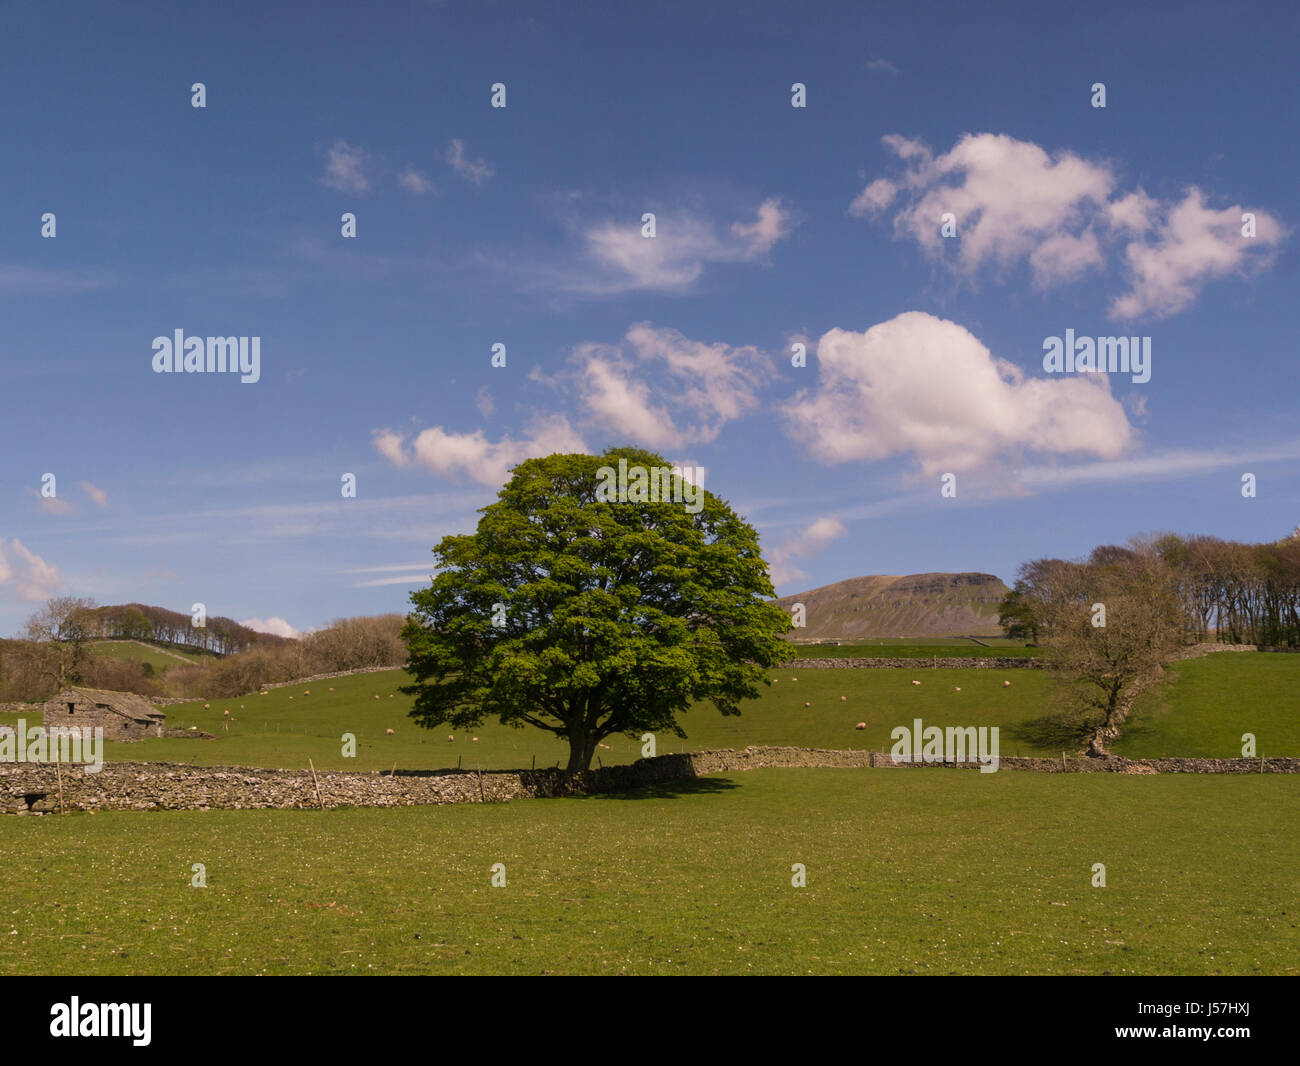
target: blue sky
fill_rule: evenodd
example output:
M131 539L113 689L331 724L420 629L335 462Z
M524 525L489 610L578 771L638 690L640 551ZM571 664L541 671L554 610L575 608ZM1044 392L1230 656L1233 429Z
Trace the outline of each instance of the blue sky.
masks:
M469 530L512 463L530 454L637 443L706 470L704 482L757 525L782 594L865 573L980 570L1011 580L1018 564L1162 529L1270 541L1300 524L1300 427L1296 419L1297 11L1287 5L1191 4L1156 13L1118 5L896 5L473 3L9 5L0 56L7 120L1 125L0 378L7 417L0 424L0 632L10 633L51 593L140 601L305 630L344 615L404 610L440 535ZM260 378L152 372L153 339L174 332L260 338ZM1044 371L1044 339L1074 335L1150 337L1151 379ZM340 235L342 213L356 213L357 238ZM956 474L957 498L940 496L942 474ZM342 474L356 474L357 498L341 497ZM791 366L792 344L807 345L807 366ZM806 108L791 107L793 83L806 85ZM506 85L506 107L491 107L492 84ZM57 497L41 497L43 474L56 475ZM507 345L506 367L489 365L496 342ZM206 108L192 107L192 83L205 84ZM941 237L941 213L954 214L956 236ZM44 213L56 214L56 237L41 237Z

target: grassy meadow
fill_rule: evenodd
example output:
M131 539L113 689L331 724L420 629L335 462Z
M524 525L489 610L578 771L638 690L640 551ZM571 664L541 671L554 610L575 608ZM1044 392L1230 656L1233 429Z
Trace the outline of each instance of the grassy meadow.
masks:
M1174 663L1163 682L1139 695L1125 725L1124 735L1112 748L1117 754L1134 757L1166 755L1232 758L1242 756L1242 735L1250 732L1256 737L1256 754L1268 756L1294 756L1300 754L1300 654L1239 652L1219 652L1197 659Z
M991 774L949 771L785 769L719 775L627 795L382 810L105 813L4 821L0 973L115 974L437 973L1291 974L1300 973L1299 796L1294 779L1272 775L1241 777ZM207 888L189 887L195 862L206 864ZM1092 865L1105 863L1107 887L1092 888ZM791 887L793 863L806 865L806 888ZM505 864L506 886L490 887L491 866Z
M720 774L620 795L389 809L109 812L0 820L0 893L7 900L0 974L674 973L765 974L1300 974L1300 789L1292 776L978 774L957 771L776 769ZM490 722L464 735L420 730L408 718L402 670L276 689L267 694L170 707L169 721L217 733L216 740L166 739L108 746L107 758L266 766L362 769L551 765L567 756L565 745L534 730L514 730ZM659 752L755 744L888 749L895 724L999 725L1002 754L1058 754L1064 741L1050 715L1053 680L1040 670L929 670L920 659L914 669L771 671L774 684L737 718L700 705L682 718L689 739L659 736ZM1166 683L1141 698L1119 751L1131 755L1237 753L1241 731L1254 730L1266 755L1300 753L1300 656L1222 653L1176 665ZM638 758L640 743L615 736L600 756L606 764ZM343 732L357 734L357 759L340 757ZM190 887L193 863L206 866L207 888ZM505 863L507 886L491 887L491 867ZM1105 863L1107 887L1092 887L1093 863ZM793 863L806 866L807 887L791 886Z
M106 745L106 759L184 762L196 764L305 768L310 760L319 769L388 770L457 767L507 769L567 761L568 743L533 728L515 729L491 720L471 731L421 729L407 716L413 700L398 690L408 676L401 670L331 679L237 698L166 707L169 728L190 727L216 735L210 740L168 738ZM1001 754L1060 755L1061 731L1044 716L1050 681L1041 670L932 670L919 661L916 669L876 670L781 669L769 672L774 682L758 700L745 704L741 714L724 718L710 703L698 704L680 719L688 739L662 734L657 737L657 753L766 744L888 751L891 729L920 717L926 725L1000 726ZM642 757L640 740L614 735L598 753L602 764L627 763ZM343 758L341 738L345 732L356 736L356 758Z

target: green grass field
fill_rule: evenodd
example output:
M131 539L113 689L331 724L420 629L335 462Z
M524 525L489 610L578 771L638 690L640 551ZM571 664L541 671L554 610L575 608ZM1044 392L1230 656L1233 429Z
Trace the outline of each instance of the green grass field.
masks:
M491 720L470 731L421 729L406 716L413 701L397 690L407 679L402 670L332 679L233 699L167 707L169 728L194 726L217 737L212 740L167 739L107 744L106 759L306 768L309 758L318 769L386 770L455 767L509 769L567 761L568 744L536 729L513 729ZM770 672L776 682L737 716L724 718L709 704L698 705L681 718L688 740L664 734L657 737L657 753L725 747L742 748L751 744L885 750L891 746L890 731L919 717L928 725L999 725L1002 755L1060 755L1060 732L1043 719L1050 681L1043 672L1022 670L932 670L919 661L916 669L866 670L785 669ZM641 741L615 735L599 753L602 764L633 762L641 756ZM357 738L357 757L343 758L341 736L350 732ZM228 709L234 720L226 730L223 712ZM861 720L869 726L861 732L853 727Z
M501 769L552 765L567 759L567 744L535 729L511 729L491 720L470 731L420 729L406 716L412 701L397 690L407 679L402 670L340 678L236 698L167 707L169 727L191 726L216 735L214 740L162 739L129 744L108 743L109 760L177 761L198 764L306 768L309 758L318 768L373 770L455 767ZM797 663L769 673L775 683L738 716L725 718L705 703L683 716L686 741L665 733L657 737L657 752L768 745L889 750L891 729L920 717L927 725L999 726L1001 755L1054 755L1079 749L1079 737L1052 717L1055 684L1047 672L1026 670L932 670L918 659L914 669L860 670L798 669ZM1188 755L1230 757L1241 755L1241 733L1252 732L1265 755L1300 755L1300 656L1248 653L1220 653L1173 666L1169 681L1139 698L1115 753L1133 757ZM615 735L598 754L603 764L632 762L641 756L641 741ZM341 738L345 732L357 736L357 758L343 758ZM14 724L18 715L0 715L0 723ZM233 715L227 729L223 710ZM40 716L26 715L31 726Z
M183 659L194 663L210 661L215 657L207 653L175 648L165 649L132 641L98 641L89 645L97 656L149 662L159 674L172 666L181 665Z
M742 772L629 795L382 810L115 813L4 820L0 972L11 974L721 973L1296 974L1300 965L1300 907L1297 903L1300 795L1293 778L1271 775L1238 777L990 774L950 770L787 770ZM205 863L208 888L190 888L193 863ZM807 888L791 887L791 865L806 865ZM490 887L490 867L505 863L506 887ZM1091 887L1092 866L1105 863L1107 888Z
M1120 739L1112 748L1118 754L1133 757L1165 755L1233 758L1242 756L1242 734L1254 733L1257 753L1268 756L1292 756L1300 754L1300 655L1272 653L1222 652L1172 665L1165 681L1138 696Z

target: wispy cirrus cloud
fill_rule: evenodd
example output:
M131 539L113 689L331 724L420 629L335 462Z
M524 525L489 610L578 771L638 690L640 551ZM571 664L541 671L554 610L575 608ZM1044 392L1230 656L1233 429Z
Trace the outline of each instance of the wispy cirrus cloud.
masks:
M767 553L769 564L769 577L775 587L806 577L806 573L793 564L792 560L796 558L811 559L822 553L830 543L846 535L848 528L835 516L822 516Z
M413 168L406 168L397 175L397 182L400 187L416 195L429 195L435 193L436 189L431 180L421 172Z
M446 162L458 176L476 185L480 185L495 174L495 169L482 158L470 159L466 153L464 143L459 139L452 139L445 154Z
M74 293L91 291L109 285L109 277L95 272L55 270L23 264L0 264L0 292L25 293Z
M567 292L596 296L641 291L684 293L691 291L711 266L760 262L794 227L793 214L775 197L761 202L752 221L738 220L723 224L696 212L682 209L654 212L654 236L648 236L640 214L628 221L605 220L576 226L580 261L569 266L544 268L537 273L540 286Z
M326 167L322 182L328 187L347 193L360 195L369 191L371 187L371 180L368 174L370 163L370 156L365 150L340 139L335 142L328 151Z

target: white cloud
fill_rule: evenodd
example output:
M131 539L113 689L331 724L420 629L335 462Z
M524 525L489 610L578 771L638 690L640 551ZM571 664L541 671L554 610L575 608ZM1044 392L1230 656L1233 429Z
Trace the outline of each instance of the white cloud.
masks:
M1200 188L1190 187L1182 201L1167 208L1165 215L1154 227L1153 236L1128 243L1124 258L1133 283L1131 290L1111 303L1112 318L1128 319L1147 314L1162 319L1190 307L1207 281L1234 274L1244 275L1267 266L1287 232L1278 220L1265 212L1256 211L1256 237L1242 237L1244 209L1238 205L1218 210L1207 208ZM1134 208L1124 215L1138 217L1128 228L1144 233L1151 227L1149 206L1143 215Z
M81 481L80 486L92 500L96 505L102 508L107 506L107 495L105 491L86 481Z
M0 264L0 292L82 292L101 288L110 282L108 276L94 273L53 270L21 264Z
M27 548L19 539L6 540L0 537L0 586L12 582L18 600L32 602L48 599L57 592L62 582L58 569Z
M354 194L363 194L370 189L370 181L366 173L369 156L363 149L350 145L346 141L338 140L329 150L326 172L322 180L329 187L341 191Z
M748 256L760 256L765 254L780 240L789 234L791 226L789 213L783 210L779 199L768 199L759 206L758 219L753 224L732 223L731 232L746 242Z
M861 333L832 328L817 345L818 381L781 407L790 433L820 462L872 461L911 453L924 476L974 469L1002 455L1024 450L1056 454L1081 453L1114 459L1129 447L1133 434L1121 404L1112 397L1106 375L1027 379L1012 363L994 357L980 341L960 325L920 312L907 312Z
M873 58L865 63L866 69L872 71L886 73L897 75L899 71L898 67L886 58Z
M709 343L690 340L675 330L639 323L629 328L622 345L581 345L572 356L577 374L568 380L580 397L581 407L596 424L650 448L671 448L714 440L726 422L740 417L758 407L757 389L774 375L769 358L753 346L733 347L721 342Z
M431 576L427 573L412 573L399 576L374 579L355 583L352 587L357 588L380 587L393 585L416 586L428 585Z
M915 240L928 252L937 256L945 239L939 233L943 213L955 214L959 234L958 259L961 269L970 275L988 263L1002 269L1031 256L1049 240L1056 244L1031 262L1036 284L1045 285L1075 278L1085 267L1101 265L1084 229L1091 208L1104 204L1115 183L1108 167L1091 164L1067 152L1053 158L1035 144L996 134L966 134L946 153L934 159L925 145L892 134L882 139L891 152L909 165L900 182L876 179L854 201L849 210L859 215L880 211L893 201L896 189L910 191L912 200L894 217L895 233Z
M588 293L611 294L644 289L670 292L687 290L700 278L708 264L751 262L762 258L793 229L792 215L774 198L762 202L753 223L735 222L722 234L712 221L684 211L656 212L654 237L643 236L641 219L622 223L607 221L587 227L581 235L591 267L558 280L559 287Z
M829 544L847 533L847 528L837 517L823 516L817 518L803 530L795 534L783 544L768 553L769 575L774 587L805 577L806 573L790 562L795 558L808 559L819 555Z
M495 174L495 170L481 157L475 160L471 160L466 157L463 142L458 139L452 139L446 154L446 161L459 176L477 185L481 184L488 178Z
M283 637L294 638L300 637L302 633L281 617L276 616L267 619L253 618L240 621L239 624L257 632Z
M1189 307L1209 280L1265 267L1287 233L1275 217L1256 210L1257 237L1242 238L1241 207L1209 210L1199 189L1191 188L1181 202L1157 201L1140 188L1117 193L1117 179L1109 163L1087 161L1069 152L1048 153L1038 145L997 133L964 134L947 153L935 157L922 142L890 134L881 141L904 165L901 176L876 178L855 197L848 210L855 216L877 216L903 198L893 217L895 235L915 241L928 256L946 263L970 279L986 268L1002 271L1026 263L1037 288L1072 283L1103 269L1119 241L1127 239L1123 260L1133 288L1112 302L1111 317L1168 316ZM954 214L957 226L955 245L940 233L943 214Z
M1147 195L1140 186L1136 191L1117 198L1109 203L1106 208L1106 214L1109 222L1117 231L1137 235L1147 232L1153 224L1153 218L1159 206L1158 202Z
M550 415L534 418L524 438L516 440L506 436L495 443L488 440L480 429L470 433L449 432L438 426L423 430L408 443L402 435L387 429L374 430L373 441L376 449L395 465L403 467L415 466L441 476L465 475L483 485L500 486L509 481L509 468L525 459L557 453L586 453L589 449L564 416Z
M412 168L408 168L398 174L397 180L399 185L408 191L418 195L432 194L436 191L432 182L422 173Z
M899 188L895 183L885 178L878 178L867 185L850 205L850 213L859 216L873 214L887 207L897 195Z
M1144 456L1086 463L1065 467L1046 465L1026 466L1015 471L1015 479L1024 485L1040 489L1064 488L1087 483L1118 483L1143 480L1166 481L1188 477L1211 475L1220 470L1247 471L1262 465L1300 460L1300 440L1277 445L1230 450L1167 449Z

